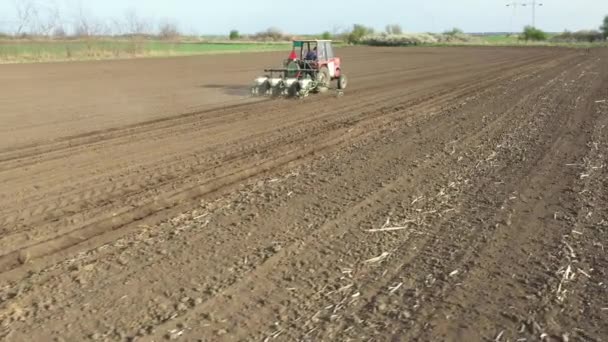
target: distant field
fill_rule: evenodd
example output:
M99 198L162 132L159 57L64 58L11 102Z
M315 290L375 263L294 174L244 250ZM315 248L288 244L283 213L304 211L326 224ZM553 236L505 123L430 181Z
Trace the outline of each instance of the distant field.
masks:
M481 36L480 39L484 42L491 44L513 44L522 43L519 39L518 35L492 35L490 36Z
M92 40L44 41L22 40L0 40L0 63L18 63L90 60L135 58L140 57L159 57L182 56L206 54L278 51L289 50L291 44L287 42L241 42L219 41L193 42L171 42L155 40L127 40L96 39ZM564 43L542 42L527 42L519 40L518 35L490 35L486 36L478 36L468 42L447 42L419 44L423 46L525 46L558 46L586 48L603 45L596 43ZM336 46L343 46L343 43L336 43Z
M80 60L122 58L145 57L181 56L202 54L277 51L288 50L291 44L285 43L212 43L145 41L124 41L96 40L93 41L0 41L0 63L40 62L45 61Z
M555 37L555 34L548 34L548 41L528 41L520 40L518 35L498 35L478 36L482 43L489 45L502 46L554 46L565 47L580 48L597 47L606 46L606 43L594 42L596 43L582 42L559 42L551 41L551 38Z

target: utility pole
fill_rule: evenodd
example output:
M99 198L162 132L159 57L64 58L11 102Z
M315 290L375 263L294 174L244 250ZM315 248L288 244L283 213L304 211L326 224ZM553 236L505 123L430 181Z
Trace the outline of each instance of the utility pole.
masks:
M533 23L533 27L536 27L536 8L537 4L536 0L533 0L531 4L532 6L532 13L533 19L532 17ZM542 6L544 4L540 3L539 2L538 6Z
M516 15L516 11L518 4L517 2L513 2L506 5L507 7L511 7L513 8L513 12L510 19L510 32L512 35L515 31L514 30L514 19Z
M505 6L509 7L513 7L514 9L518 6L522 6L526 7L527 6L531 6L532 8L532 26L536 28L536 8L545 5L542 3L537 2L537 0L533 0L530 2L515 2L509 3Z

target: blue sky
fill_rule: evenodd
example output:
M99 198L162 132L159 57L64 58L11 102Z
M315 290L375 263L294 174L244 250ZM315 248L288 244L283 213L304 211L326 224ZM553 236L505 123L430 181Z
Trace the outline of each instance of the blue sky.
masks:
M514 0L378 0L372 1L350 0L330 0L321 6L313 6L307 14L296 14L297 3L283 0L0 0L0 30L9 30L14 23L14 1L36 1L40 7L53 6L60 8L61 16L67 22L73 18L79 3L92 16L101 20L122 19L128 10L135 10L139 16L154 20L171 19L178 23L181 29L187 33L214 34L225 34L233 28L246 33L253 33L273 26L292 33L312 33L338 30L349 27L354 23L362 23L382 30L389 23L399 23L406 31L415 32L429 31L438 32L454 27L458 27L468 32L504 31L519 30L525 25L532 23L531 7L518 7L515 12L505 5ZM537 12L537 26L548 31L574 30L598 27L604 15L608 15L608 0L545 0ZM318 0L309 3L321 4Z

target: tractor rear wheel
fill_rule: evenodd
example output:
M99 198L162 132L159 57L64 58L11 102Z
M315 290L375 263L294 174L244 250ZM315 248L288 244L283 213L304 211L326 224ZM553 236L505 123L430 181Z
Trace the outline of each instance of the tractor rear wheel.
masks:
M338 89L341 90L345 89L347 87L348 81L348 80L346 76L342 74L339 78L338 81Z

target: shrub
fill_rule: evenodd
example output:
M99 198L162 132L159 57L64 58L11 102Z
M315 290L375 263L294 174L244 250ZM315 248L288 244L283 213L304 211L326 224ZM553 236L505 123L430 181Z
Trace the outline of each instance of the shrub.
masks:
M229 39L232 40L237 40L241 38L240 34L238 30L231 30L229 34Z
M427 33L406 33L398 35L384 34L373 35L369 35L362 38L361 43L373 46L402 46L426 44L449 43L463 43L475 41L476 38L465 34L451 35Z
M547 39L547 34L543 31L534 27L530 26L526 26L522 35L522 39L526 40L527 41L531 40L534 41L543 41Z
M403 32L402 27L398 24L390 24L392 25L387 25L385 30L387 34L399 35L404 33Z
M600 31L594 30L583 30L574 33L574 36L577 41L586 42L593 42L602 41L603 39L603 35Z
M275 41L286 40L286 38L284 34L280 29L273 27L270 28L265 31L261 32L260 32L254 35L253 38L257 40L270 40Z
M425 44L437 43L439 41L430 34L425 33L419 34L409 34L405 34L397 35L386 34L372 35L364 36L361 41L364 44L374 46L403 46Z
M464 33L464 31L458 28L453 28L452 30L446 31L441 35L437 35L438 39L442 42L452 43L455 42L470 42L474 40L474 37L471 36Z
M321 38L321 39L325 40L329 40L332 39L332 34L328 31L326 31L322 33Z
M464 33L465 32L461 29L457 28L453 28L453 29L449 31L445 31L444 34L444 35L453 36L463 35Z
M571 42L575 41L573 32L572 32L568 30L564 30L564 32L555 36L551 39L552 41L561 42Z
M165 22L167 23L162 23L159 28L159 37L164 40L169 40L177 38L181 35L177 26L178 25L169 22Z
M58 26L53 30L52 35L55 38L62 39L67 37L67 34L65 30L62 26Z
M566 30L562 33L552 38L551 41L558 42L597 42L603 40L603 36L601 32L593 30L585 30L574 32L574 33Z
M352 31L348 34L347 39L348 42L354 44L361 42L362 38L368 35L373 35L374 33L374 29L365 26L360 24L354 24L353 27Z

